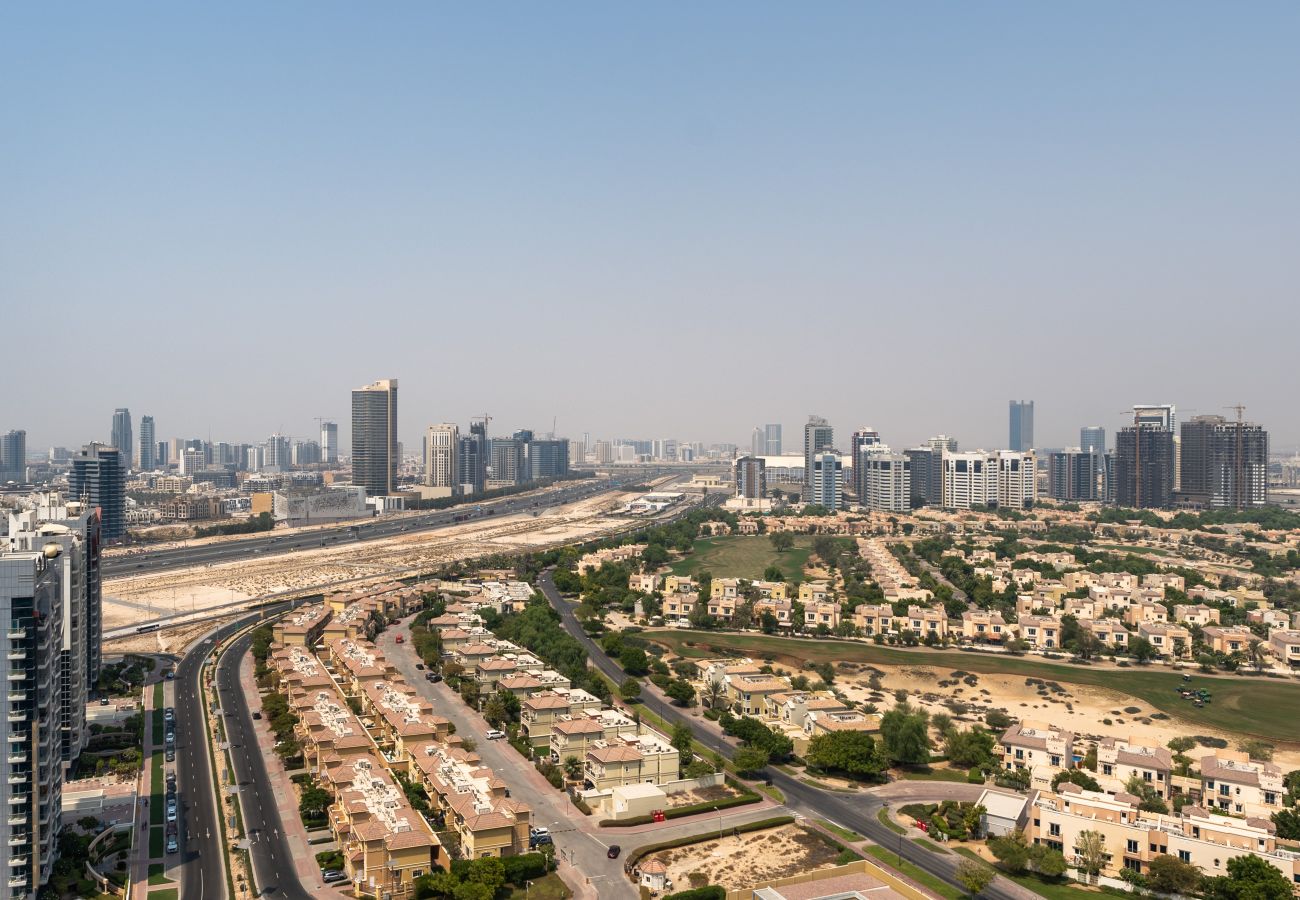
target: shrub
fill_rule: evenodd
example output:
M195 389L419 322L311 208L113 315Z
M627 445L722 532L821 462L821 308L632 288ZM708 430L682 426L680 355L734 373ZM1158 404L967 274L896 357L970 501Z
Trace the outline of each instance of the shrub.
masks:
M726 889L718 885L710 885L665 895L664 900L725 900L726 894ZM692 873L692 881L695 875L699 873Z

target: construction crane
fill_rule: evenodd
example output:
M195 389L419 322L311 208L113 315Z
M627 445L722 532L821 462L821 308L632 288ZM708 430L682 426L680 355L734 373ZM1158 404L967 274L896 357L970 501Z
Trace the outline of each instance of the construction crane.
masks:
M476 422L482 421L484 429L484 435L486 436L490 422L494 418L485 413L483 416L471 418L471 425Z

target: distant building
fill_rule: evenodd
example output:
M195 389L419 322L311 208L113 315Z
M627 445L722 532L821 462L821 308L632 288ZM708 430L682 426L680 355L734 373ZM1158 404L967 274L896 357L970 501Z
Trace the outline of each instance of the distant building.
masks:
M1080 429L1080 449L1085 452L1089 452L1101 454L1106 452L1106 429L1101 426L1085 426Z
M459 492L459 462L460 438L458 426L452 422L427 426L423 447L424 467L423 478L425 486L445 489L448 496Z
M533 480L551 479L567 476L569 469L569 441L565 439L535 439L527 442L525 446L525 453L527 464L527 478Z
M736 460L734 467L735 496L748 499L762 499L766 494L766 481L765 464L762 457L754 456L745 456Z
M524 453L524 440L512 438L493 438L490 443L491 447L490 464L490 480L501 486L517 485L526 480L526 461Z
M328 463L338 463L338 424L331 421L321 421L321 462Z
M935 480L933 476L937 467L934 452L929 446L912 448L904 451L910 463L911 498L910 503L913 508L926 504L937 505L942 502L942 479Z
M274 491L271 498L271 510L275 520L293 526L313 524L323 524L365 517L369 515L366 503L366 492L361 485L340 485L319 489L299 489Z
M1126 427L1117 433L1114 466L1115 501L1119 506L1127 508L1167 508L1172 505L1175 476L1175 453L1172 431L1146 424L1138 428Z
M1179 487L1179 504L1208 509L1245 509L1264 505L1267 501L1269 435L1261 426L1246 422L1230 422L1218 415L1199 415L1181 425L1181 475Z
M805 492L813 486L814 459L821 451L831 448L833 444L833 428L828 424L827 420L819 416L810 416L804 428L804 472ZM808 502L818 502L809 499Z
M968 509L972 506L996 504L998 497L998 456L984 451L967 451L963 452L944 452L942 459L942 506L949 509Z
M120 451L119 458L121 466L125 469L129 469L134 458L134 451L132 421L129 409L125 408L117 408L114 413L112 421L110 445Z
M352 391L352 461L353 483L364 487L368 495L386 495L394 493L399 462L398 439L398 381L388 378Z
M1011 400L1009 404L1009 432L1008 449L1015 451L1026 451L1034 448L1034 401L1019 401Z
M778 456L782 454L782 426L779 424L765 424L763 428L764 438L764 447L762 453L756 455L761 455Z
M1095 501L1099 499L1099 472L1103 467L1102 454L1077 448L1071 448L1061 451L1052 452L1048 459L1048 496L1057 500L1070 502L1083 501Z
M842 506L843 478L843 468L839 453L831 448L825 448L811 456L811 481L805 485L805 503L823 505L828 510L837 510Z
M11 430L0 438L0 483L11 481L22 483L26 481L26 439L27 435L25 430Z
M291 451L291 462L294 467L316 465L322 462L322 450L320 444L314 441L294 441Z
M1022 451L1007 450L998 452L997 491L997 505L1002 508L1019 509L1030 507L1037 499L1037 472L1036 457L1032 450Z
M606 465L611 464L614 460L614 452L612 442L605 440L597 440L594 445L594 453L596 465Z
M907 455L887 452L875 452L865 449L854 462L858 466L859 502L868 509L889 512L910 512L913 492L911 473L912 461Z
M481 494L486 488L486 480L487 450L484 423L475 423L471 425L470 434L459 437L459 448L457 462L457 481L461 495Z
M104 539L115 539L125 535L125 469L120 460L118 449L92 442L73 458L69 478L69 495L71 499L86 503L91 509L98 508L101 514L101 533Z
M157 464L156 455L156 445L155 422L153 416L146 415L141 418L140 422L138 452L137 457L139 471L148 472L155 470Z
M292 466L290 447L290 442L288 438L279 434L273 434L267 439L264 463L264 469L273 472L288 472Z

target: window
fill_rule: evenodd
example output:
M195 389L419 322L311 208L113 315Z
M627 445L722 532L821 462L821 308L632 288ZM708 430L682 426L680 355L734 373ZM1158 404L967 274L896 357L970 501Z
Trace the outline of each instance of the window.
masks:
M1127 840L1127 844L1126 851L1132 853L1139 853L1139 846L1137 841L1132 839Z
M1190 863L1191 859L1190 852L1185 850L1178 850L1178 857L1182 862L1186 863Z
M1049 823L1049 835L1056 837L1056 836L1060 836L1061 832L1059 823Z
M1134 858L1125 858L1123 862L1124 868L1133 871L1141 872L1141 860Z
M1113 767L1109 764L1103 764L1103 775L1109 776L1113 774Z

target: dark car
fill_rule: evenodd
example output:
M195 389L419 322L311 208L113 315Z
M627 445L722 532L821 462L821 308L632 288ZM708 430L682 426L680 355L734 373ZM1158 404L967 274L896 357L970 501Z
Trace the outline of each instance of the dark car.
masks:
M262 719L262 713L259 711L254 711L252 714L252 718L256 720Z
M417 663L416 668L418 670L424 671L425 667L423 663Z
M621 852L621 846L616 844L610 845L607 851L607 857L610 859L617 859Z

